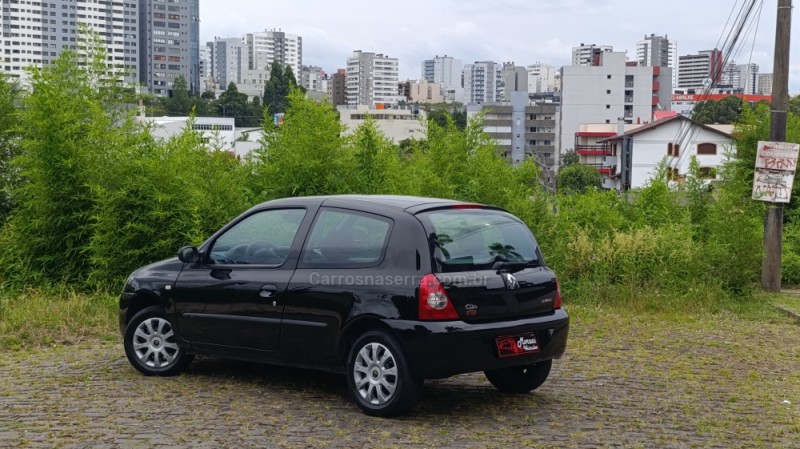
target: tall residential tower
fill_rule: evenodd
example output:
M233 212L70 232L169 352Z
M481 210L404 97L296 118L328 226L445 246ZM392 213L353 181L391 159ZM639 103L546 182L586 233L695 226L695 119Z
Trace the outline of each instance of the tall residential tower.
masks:
M381 54L357 50L347 61L346 76L346 101L348 106L365 105L369 106L382 105L395 105L402 99L398 94L399 66L398 59Z
M141 25L139 49L140 53L139 80L149 92L159 96L171 96L174 79L184 76L190 93L199 93L203 87L200 83L199 26L199 0L139 0L139 20Z
M669 39L667 35L663 36L659 36L652 34L637 42L636 49L637 60L640 66L667 67L672 68L673 78L673 86L677 85L677 70L678 66L677 43L675 40Z
M138 3L121 0L108 0L101 3L89 0L50 0L46 2L18 1L2 0L3 9L0 21L0 68L4 74L13 78L25 78L25 68L31 66L42 68L56 59L64 49L78 50L79 26L85 25L99 37L105 48L108 64L131 74L130 81L134 81L138 68L140 54L137 50L142 32L139 28Z

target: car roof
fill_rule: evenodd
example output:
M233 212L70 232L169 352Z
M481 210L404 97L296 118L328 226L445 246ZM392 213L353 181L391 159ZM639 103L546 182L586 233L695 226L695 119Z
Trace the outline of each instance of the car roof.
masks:
M343 207L348 206L360 209L370 209L374 207L388 207L414 214L426 210L451 207L455 205L475 205L493 209L497 208L480 204L446 199L412 196L390 195L331 195L325 196L294 197L278 199L259 204L255 207L271 207L283 205L288 206L309 206L323 205L335 207Z

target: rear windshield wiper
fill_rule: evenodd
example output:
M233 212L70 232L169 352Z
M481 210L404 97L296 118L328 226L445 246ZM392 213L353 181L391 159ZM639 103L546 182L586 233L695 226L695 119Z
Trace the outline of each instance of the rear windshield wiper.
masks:
M522 270L526 268L536 267L540 266L538 260L533 260L529 261L522 261L516 262L498 261L492 266L492 270L494 270L499 274L504 272L507 273L513 273Z

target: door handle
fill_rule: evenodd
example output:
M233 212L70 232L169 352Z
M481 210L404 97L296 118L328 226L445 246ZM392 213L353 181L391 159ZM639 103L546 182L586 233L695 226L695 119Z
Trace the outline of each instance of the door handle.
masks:
M278 290L276 285L271 284L267 284L263 286L262 286L259 293L259 296L263 298L269 298L273 296L277 291Z
M210 274L211 277L222 280L226 280L231 279L230 274L232 270L230 269L213 269Z

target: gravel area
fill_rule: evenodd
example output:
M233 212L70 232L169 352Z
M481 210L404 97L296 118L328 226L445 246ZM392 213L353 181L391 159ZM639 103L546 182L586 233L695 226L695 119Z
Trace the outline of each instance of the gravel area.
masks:
M186 374L169 378L143 377L127 363L120 342L98 342L0 354L0 448L24 448L229 448L252 447L297 448L547 448L800 448L800 326L788 318L756 323L729 316L672 322L650 317L629 317L593 311L574 316L567 355L556 363L548 381L538 390L528 395L506 395L496 392L480 373L427 382L423 400L409 415L395 419L369 418L346 398L344 377L330 374L207 358L195 360Z

